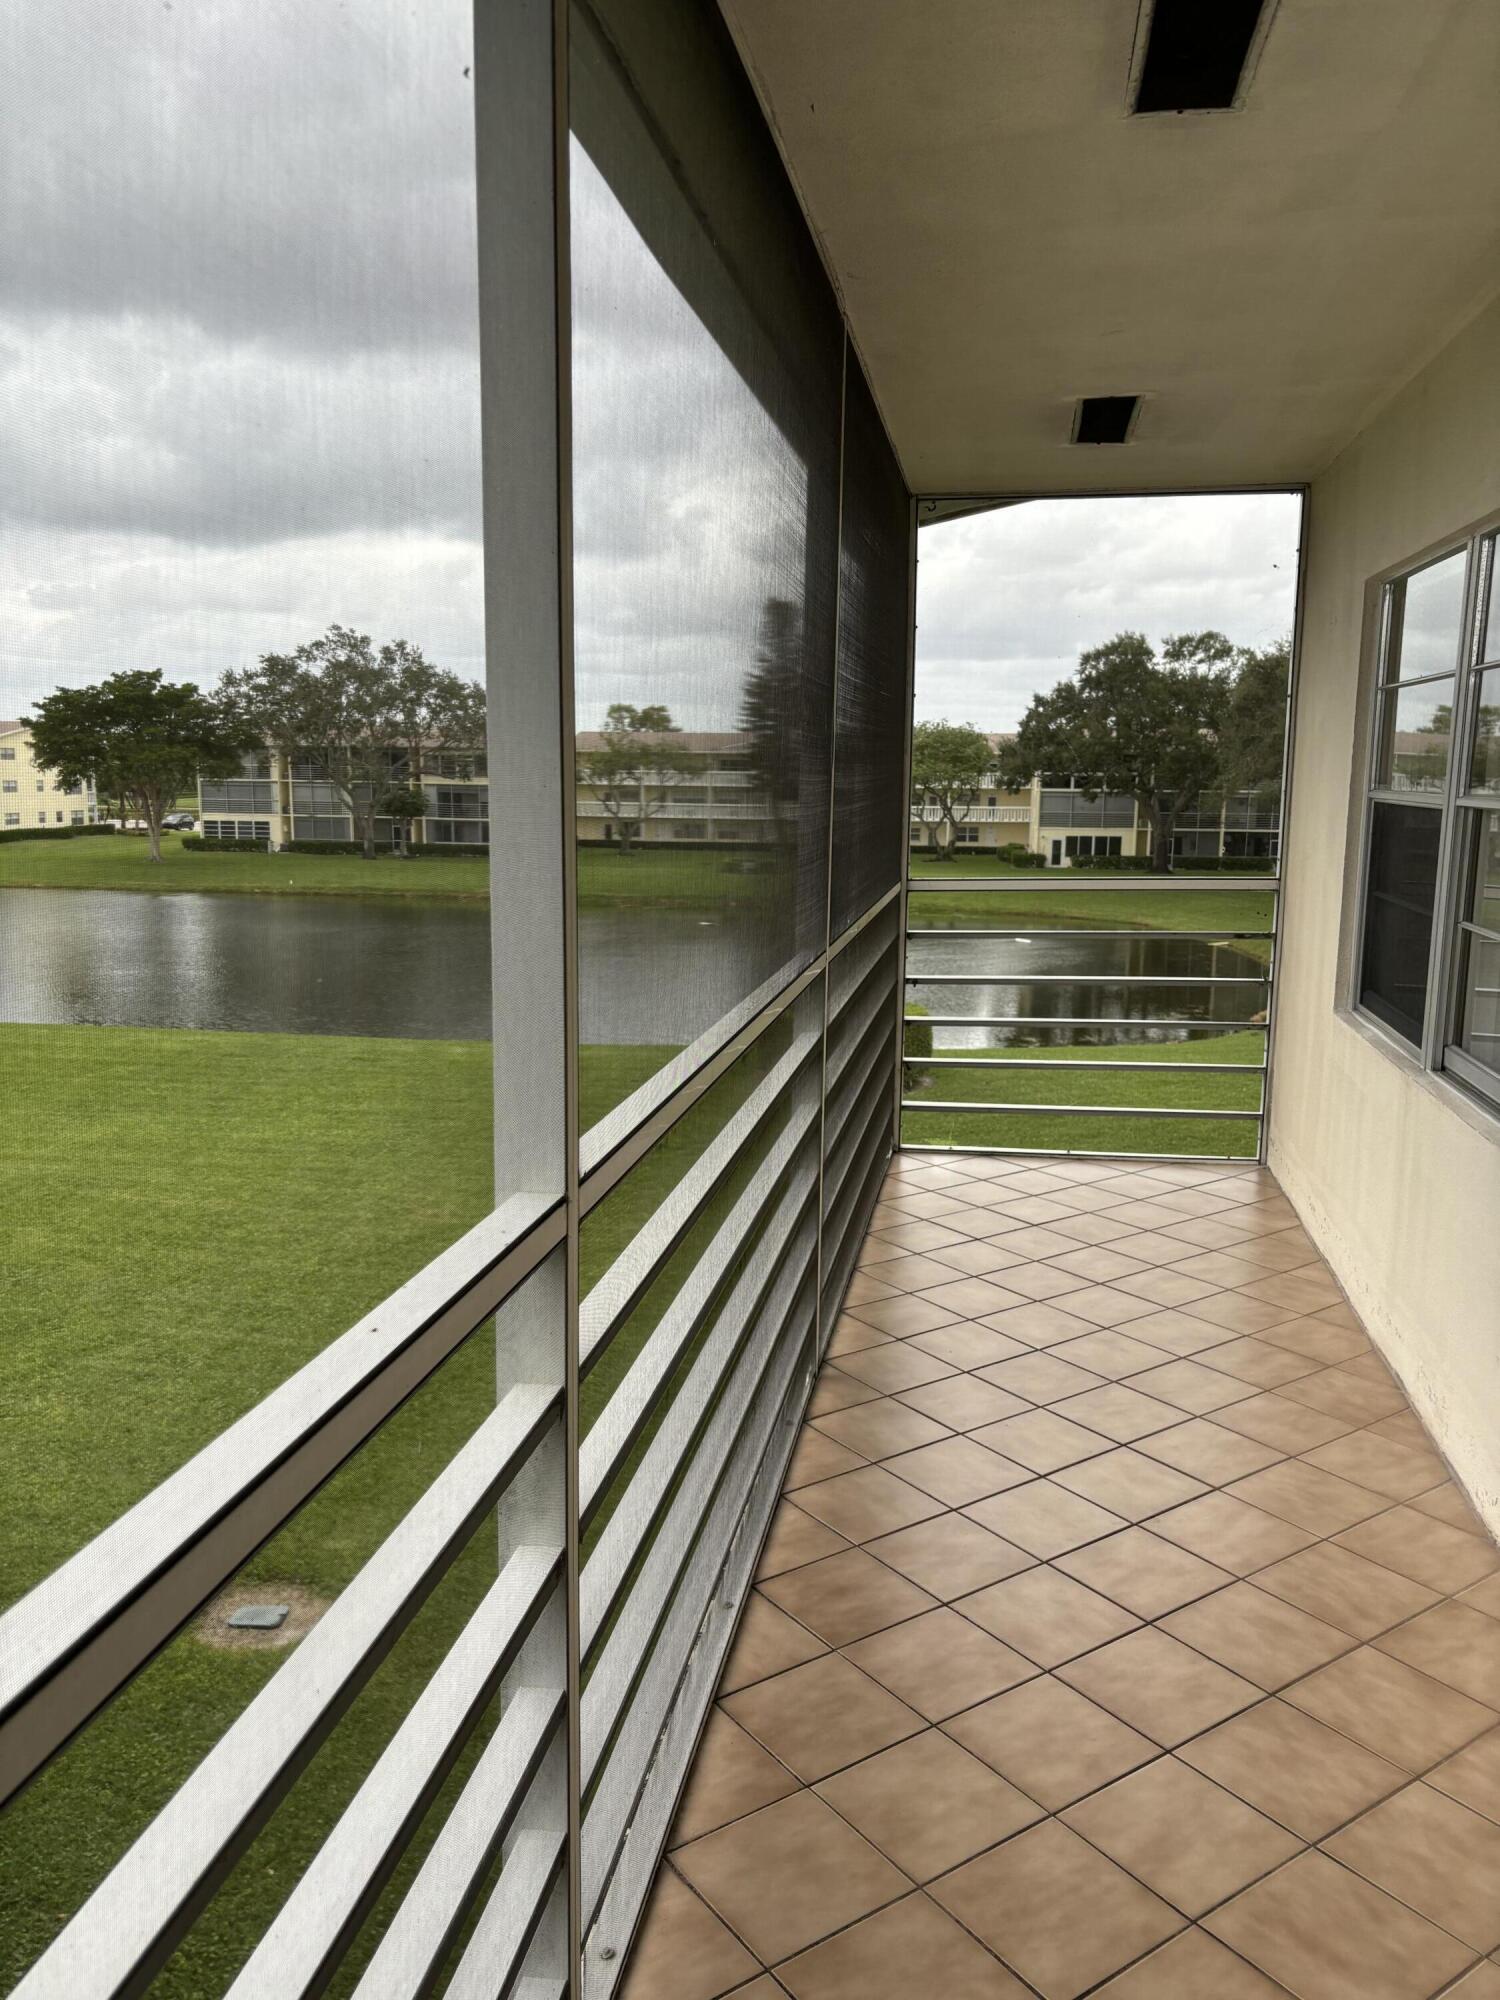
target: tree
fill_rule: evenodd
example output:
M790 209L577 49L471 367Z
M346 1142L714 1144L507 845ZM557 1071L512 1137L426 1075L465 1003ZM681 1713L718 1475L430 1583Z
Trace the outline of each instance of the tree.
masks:
M38 703L28 723L36 763L54 772L65 787L91 779L100 796L120 802L122 818L140 818L146 824L152 862L161 862L161 821L180 793L195 786L199 777L228 776L237 771L250 739L220 701L206 696L192 683L167 683L159 670L128 670L93 686L58 690Z
M1141 633L1125 632L1081 655L1076 675L1034 698L1001 762L1007 781L1019 788L1039 772L1072 775L1089 798L1112 792L1132 794L1149 827L1153 868L1162 873L1170 869L1173 831L1177 807L1218 786L1221 778L1220 734L1234 681L1234 649L1221 633L1185 634L1165 640L1161 660Z
M930 845L937 858L951 859L955 846L957 822L966 819L972 803L997 763L997 753L986 736L971 726L944 721L916 724L912 733L912 791L914 807L936 809L937 818L928 822Z
M401 828L403 836L403 853L410 854L413 823L428 817L429 804L425 793L419 786L408 784L396 787L384 794L377 804L377 817L387 817Z
M664 810L678 781L702 768L702 759L670 740L681 734L665 706L616 703L609 706L599 748L577 753L578 777L600 803L613 828L622 854L630 852L641 821Z
M786 599L769 598L763 608L759 646L742 693L739 726L746 739L751 770L773 822L778 839L783 839L796 819L810 723L808 675L803 671L802 626L799 607Z
M1266 649L1237 648L1234 655L1235 677L1221 729L1221 784L1226 793L1246 790L1259 794L1279 793L1283 766L1291 641L1284 639Z
M325 635L286 654L265 654L254 668L225 673L221 685L224 696L257 739L311 768L311 775L335 788L369 859L375 854L375 823L391 790L415 786L425 757L435 752L476 756L484 743L485 707L482 687L429 663L419 648L402 639L374 648L369 636L335 624Z

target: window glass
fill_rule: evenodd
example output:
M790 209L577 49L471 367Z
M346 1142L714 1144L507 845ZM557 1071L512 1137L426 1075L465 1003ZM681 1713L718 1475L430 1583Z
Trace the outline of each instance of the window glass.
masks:
M1473 878L1466 914L1472 922L1500 934L1500 811L1472 815L1475 822L1475 861Z
M1457 663L1468 550L1459 550L1392 586L1393 616L1391 631L1391 655L1387 658L1385 678L1406 680L1429 674L1451 672Z
M1429 809L1378 802L1373 804L1360 999L1375 1016L1414 1044L1420 1044L1427 989L1441 815Z
M1383 709L1383 735L1376 775L1377 787L1402 792L1443 792L1445 785L1452 734L1454 682L1451 677L1393 689L1385 697Z
M1466 787L1470 792L1500 793L1500 667L1478 674L1475 701L1474 735Z
M1490 568L1487 598L1479 657L1486 660L1500 659L1500 539L1489 543Z
M1500 1077L1500 939L1468 931L1464 938L1458 1045L1466 1054Z

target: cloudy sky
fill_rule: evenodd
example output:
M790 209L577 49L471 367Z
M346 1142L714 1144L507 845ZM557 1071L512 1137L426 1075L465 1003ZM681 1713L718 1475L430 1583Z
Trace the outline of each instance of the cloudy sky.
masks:
M1298 503L1289 495L1251 494L1037 501L922 528L918 540L917 719L951 719L993 731L1014 728L1032 695L1070 673L1081 651L1125 629L1141 630L1154 642L1171 633L1217 627L1238 643L1263 646L1291 631L1294 605Z
M51 0L6 13L7 116L0 133L0 714L18 714L52 688L143 665L199 682L320 633L331 621L419 643L439 664L476 676L483 667L471 54L467 0L350 0L343 5L233 0ZM690 311L584 155L574 147L575 543L579 722L597 725L608 701L665 702L683 727L732 727L767 599L801 596L808 469ZM1037 504L924 530L921 547L919 711L1003 728L1088 645L1129 624L1152 634L1211 623L1250 643L1274 638L1290 624L1295 509L1279 498Z

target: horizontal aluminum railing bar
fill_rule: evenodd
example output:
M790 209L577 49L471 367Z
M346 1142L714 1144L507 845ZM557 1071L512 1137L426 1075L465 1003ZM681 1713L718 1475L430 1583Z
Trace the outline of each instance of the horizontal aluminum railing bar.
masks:
M778 973L729 1016L733 1032L721 1025L671 1061L660 1074L597 1123L580 1141L580 1209L586 1215L672 1126L795 1001L823 975L827 967L899 898L900 884L892 887L798 974ZM642 1092L653 1092L649 1110L642 1109Z
M1001 1070L1036 1069L1067 1071L1075 1074L1131 1072L1223 1074L1266 1074L1265 1063L1223 1063L1163 1060L1118 1060L1111 1056L1090 1064L1087 1058L1074 1059L1003 1055L995 1056L942 1054L907 1058L911 1063L924 1069L932 1068Z
M837 1310L841 1308L881 1186L892 1148L889 1118L873 1121L847 1178L833 1205L835 1212L825 1218L825 1252L831 1243L824 1277L822 1338L825 1351L832 1333Z
M230 1988L227 2000L248 2000L273 1992L279 2000L307 2000L323 1992L414 1832L558 1583L563 1551L523 1546L513 1553L415 1702ZM535 1742L539 1760L544 1742Z
M1255 1155L1162 1153L1096 1148L1062 1147L1020 1147L1008 1143L1001 1147L991 1144L973 1144L903 1141L902 1153L938 1155L968 1153L993 1156L999 1150L1010 1156L1046 1159L1123 1160L1201 1165L1233 1164L1248 1172L1256 1169L1259 1163Z
M675 1472L732 1366L741 1344L777 1295L778 1280L791 1250L795 1220L806 1206L813 1179L810 1169L796 1175L783 1192L766 1228L770 1251L740 1274L661 1422L634 1469L628 1485L585 1563L580 1580L580 1645L583 1658L589 1659L627 1584L631 1565L642 1551L670 1494Z
M795 1169L798 1152L816 1125L816 1104L793 1109L793 1120L770 1154L759 1166L661 1318L638 1350L578 1450L580 1531L586 1534L605 1495L671 1384L677 1368L714 1310L730 1271Z
M895 979L894 963L887 968L884 980L876 977L882 968L878 964L872 969L869 990L856 996L831 1025L824 1090L830 1094L838 1089L870 1032L882 1021L888 1022Z
M1248 975L1129 974L1102 972L1031 972L995 973L985 972L969 974L906 972L905 982L909 986L1010 986L1041 985L1191 987L1220 986L1264 986L1271 982L1270 968L1264 974Z
M1015 876L962 878L954 881L915 875L907 883L908 895L967 894L972 892L1033 895L1041 893L1053 894L1209 893L1231 891L1279 892L1281 885L1279 876L1216 874L1165 875L1123 872L1088 876L1071 870L1029 872Z
M525 1957L564 1864L567 1834L561 1831L523 1831L515 1839L489 1899L444 1994L444 2000L510 2000L522 1972Z
M433 1989L518 1811L562 1716L565 1698L561 1688L519 1688L509 1697L500 1720L385 1931L357 1987L355 2000L423 2000Z
M889 986L878 997L880 1004L867 1009L859 1035L846 1041L840 1051L836 1076L830 1071L826 1086L827 1128L835 1132L839 1129L851 1103L861 1094L872 1064L880 1060L883 1048L893 1035L890 1003L891 992Z
M853 1110L837 1145L826 1156L823 1186L823 1211L826 1237L839 1241L849 1225L855 1187L866 1169L868 1157L878 1147L881 1130L889 1130L891 1070L884 1062L875 1071Z
M582 1851L585 1929L591 1924L619 1856L639 1794L723 1565L735 1525L749 1504L779 1415L800 1368L805 1368L812 1306L810 1297L803 1309L788 1316L762 1354L743 1395L725 1401L722 1438L715 1431L712 1455L706 1438L698 1459L708 1467L707 1491L685 1490L673 1507L672 1528L682 1519L683 1537L665 1530L652 1550L638 1587L645 1615L641 1631L618 1626L622 1650L630 1653L629 1740L602 1729L621 1700L617 1676L600 1686L605 1659L585 1690L583 1707L585 1782L599 1766L599 1745L613 1746L584 1815ZM644 1587L659 1563L670 1582L647 1595ZM795 1299L800 1295L814 1263L815 1244L810 1250ZM764 1495L767 1515L777 1496L774 1487ZM645 1863L655 1866L654 1842Z
M907 929L907 940L942 939L989 939L1034 941L1058 938L1079 939L1177 940L1215 942L1273 939L1275 932L1268 929L1242 930L1198 930L1139 927L1120 929L1090 928L1059 928L1045 925L1013 929L973 929L936 925Z
M815 1028L802 1034L744 1100L584 1298L579 1307L579 1376L586 1377L729 1176L748 1145L776 1114L800 1071L820 1053L821 1035Z
M1005 1028L1078 1026L1103 1027L1122 1032L1168 1029L1206 1033L1267 1032L1268 1022L1259 1019L1222 1021L1198 1020L1182 1017L1045 1016L941 1015L917 1014L903 1017L910 1022L919 1022L927 1027Z
M224 1878L392 1646L561 1411L561 1389L524 1383L512 1388L412 1507L269 1682L227 1730L15 1989L15 2000L119 2000L144 1992Z
M895 1054L894 1037L888 1029L883 1041L872 1053L868 1066L857 1090L851 1092L836 1124L831 1119L825 1136L824 1195L824 1214L828 1214L850 1164L863 1140L871 1115L871 1108L884 1092L889 1092Z
M1258 1121L1262 1115L1261 1110L1241 1110L1083 1104L1001 1103L926 1100L902 1098L902 1110L913 1112L1022 1114L1048 1116L1059 1115L1098 1117L1136 1117Z
M519 1196L501 1206L152 1491L0 1618L0 1803L15 1793L248 1559L556 1249L565 1236L564 1209Z

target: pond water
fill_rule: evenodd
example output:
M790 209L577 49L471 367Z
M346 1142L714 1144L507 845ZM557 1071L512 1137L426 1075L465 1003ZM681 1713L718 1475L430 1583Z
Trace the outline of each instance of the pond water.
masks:
M480 1041L491 1035L489 911L486 904L363 899L0 889L0 1021L138 1026ZM732 920L649 909L580 912L581 1032L585 1042L680 1044L694 1039L776 968L759 962L758 940Z

